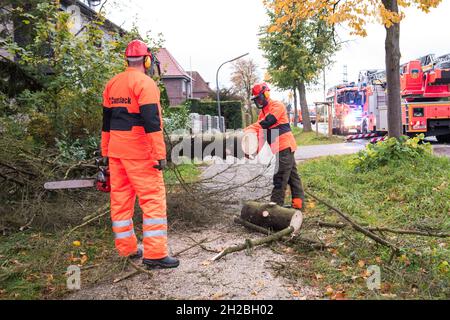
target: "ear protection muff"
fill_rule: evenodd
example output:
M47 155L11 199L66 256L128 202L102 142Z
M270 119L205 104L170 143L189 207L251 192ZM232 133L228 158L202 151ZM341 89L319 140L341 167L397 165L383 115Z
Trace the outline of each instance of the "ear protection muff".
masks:
M144 61L144 65L145 69L150 69L152 65L152 60L150 56L145 56Z

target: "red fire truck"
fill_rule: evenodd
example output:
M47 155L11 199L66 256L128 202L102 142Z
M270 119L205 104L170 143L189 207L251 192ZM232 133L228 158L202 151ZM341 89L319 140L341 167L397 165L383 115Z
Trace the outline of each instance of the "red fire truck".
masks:
M353 83L348 84L344 84L333 87L328 90L326 100L332 104L332 117L333 121L332 124L333 134L347 135L352 129L358 133L361 133L361 123L363 115L364 96L360 89Z
M439 142L450 142L450 54L437 58L432 54L409 62L401 66L400 70L401 78L402 116L404 133L411 136L422 133L426 136L435 136ZM360 72L359 80L359 89L363 96L363 115L360 128L363 133L370 132L387 133L387 105L385 72L377 70L367 70Z

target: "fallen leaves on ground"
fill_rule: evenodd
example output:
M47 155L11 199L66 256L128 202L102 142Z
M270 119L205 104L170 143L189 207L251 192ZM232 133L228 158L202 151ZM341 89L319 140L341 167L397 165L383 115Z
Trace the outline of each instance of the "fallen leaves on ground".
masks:
M204 266L209 266L211 263L212 262L208 260L204 260L201 264Z
M316 280L320 280L324 278L324 276L320 274L315 274L315 276Z
M73 243L73 246L77 247L81 246L81 242L77 240L75 241L73 241L72 245Z
M338 291L332 295L331 298L333 300L345 300L347 299L345 291Z

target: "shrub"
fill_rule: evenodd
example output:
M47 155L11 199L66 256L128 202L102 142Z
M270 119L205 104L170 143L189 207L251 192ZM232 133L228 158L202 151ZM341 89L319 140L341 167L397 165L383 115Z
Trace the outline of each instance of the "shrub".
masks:
M65 136L64 135L63 139L56 138L56 145L60 159L64 161L84 161L92 158L95 152L99 150L99 137L91 136L84 139L78 139L72 140Z
M226 129L239 129L243 128L243 120L242 103L239 101L221 101L221 111L222 115L225 119L225 125ZM218 115L217 108L217 101L210 101L188 100L187 103L189 105L191 113L199 113L197 114L216 116Z
M189 110L188 106L184 105L173 107L168 107L163 109L164 117L164 126L167 132L171 133L177 130L188 129L190 124L189 121Z
M350 162L354 169L358 171L367 171L375 169L379 167L384 166L391 162L402 161L400 162L411 161L424 157L431 154L431 144L423 142L424 136L425 135L421 134L413 138L410 138L406 136L403 136L398 139L394 138L389 138L388 140L379 142L375 144L370 144L363 150L358 153Z

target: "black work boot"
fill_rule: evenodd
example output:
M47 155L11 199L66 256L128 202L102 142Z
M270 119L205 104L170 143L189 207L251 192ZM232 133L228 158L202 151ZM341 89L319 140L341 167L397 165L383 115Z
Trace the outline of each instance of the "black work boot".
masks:
M160 259L143 259L143 264L147 266L148 269L159 268L175 268L179 266L179 260L175 258L168 256L167 257Z
M138 248L136 253L129 256L130 259L133 260L137 260L142 258L143 256L143 246L142 244L138 244Z

